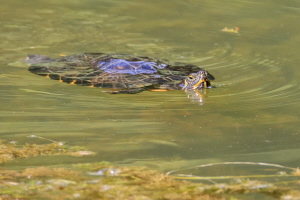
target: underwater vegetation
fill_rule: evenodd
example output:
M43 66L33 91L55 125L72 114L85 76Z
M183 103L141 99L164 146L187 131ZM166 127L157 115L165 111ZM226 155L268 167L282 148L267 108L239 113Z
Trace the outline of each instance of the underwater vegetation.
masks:
M140 200L161 199L165 200L186 199L205 199L209 200L234 199L243 199L241 195L252 194L261 195L268 199L297 199L300 195L299 190L281 186L272 183L249 179L242 178L233 183L211 184L207 184L192 182L188 181L196 178L187 177L186 180L176 180L183 178L178 176L173 176L144 167L129 167L119 166L103 161L104 162L92 163L70 164L60 168L48 166L33 167L16 170L0 168L0 199L6 200L15 199L103 199L121 199ZM71 147L55 142L48 144L34 144L16 145L4 141L0 141L0 163L9 162L15 159L24 159L34 156L57 156L61 155L80 156L88 156L95 154L81 147ZM289 176L299 177L300 171L296 169ZM292 184L300 186L299 178Z

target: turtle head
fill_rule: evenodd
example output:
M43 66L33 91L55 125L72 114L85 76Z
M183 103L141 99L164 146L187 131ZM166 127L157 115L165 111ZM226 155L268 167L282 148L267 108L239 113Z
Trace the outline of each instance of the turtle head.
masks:
M214 77L205 70L201 70L195 73L192 73L187 76L184 81L184 85L182 88L182 90L194 90L200 88L207 88L211 86L210 80L214 80Z

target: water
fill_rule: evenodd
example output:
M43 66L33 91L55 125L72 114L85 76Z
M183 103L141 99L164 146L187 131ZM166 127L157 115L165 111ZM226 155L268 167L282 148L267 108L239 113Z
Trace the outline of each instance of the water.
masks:
M207 1L190 0L186 1L142 1L138 0L122 1L91 0L49 1L26 1L16 0L1 2L0 22L1 58L0 139L9 139L24 143L41 143L46 141L25 137L32 134L75 145L85 146L90 150L97 152L97 156L81 158L48 159L34 158L7 165L11 166L54 165L66 163L109 161L131 165L146 165L165 171L180 167L189 167L207 163L222 162L265 162L295 167L299 166L299 144L300 140L299 123L299 42L300 28L296 25L299 20L300 4L296 1L246 1L242 0L226 1L213 0ZM82 52L115 52L155 57L199 65L214 75L216 79L213 83L216 87L208 91L204 103L192 102L183 91L157 92L147 91L132 95L127 94L115 95L107 94L98 89L64 84L32 74L27 71L28 66L21 61L29 54L40 54L58 58L60 54L68 55ZM225 27L231 28L240 27L239 34L220 31ZM253 173L247 167L241 170Z

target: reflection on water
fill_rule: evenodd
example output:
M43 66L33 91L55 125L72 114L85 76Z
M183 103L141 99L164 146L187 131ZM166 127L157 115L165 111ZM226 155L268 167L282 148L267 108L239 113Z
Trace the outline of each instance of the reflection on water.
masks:
M207 98L207 94L209 89L205 88L200 88L202 89L194 90L185 90L185 92L188 98L189 99L194 103L198 103L199 105L203 105L205 101L205 98Z
M76 1L26 2L18 0L3 3L1 7L1 61L0 135L1 139L12 139L21 143L37 142L24 137L32 134L77 145L85 146L91 150L98 152L97 156L81 159L80 162L92 162L102 160L135 163L135 161L149 161L146 165L156 165L159 160L177 160L193 165L190 161L227 162L233 157L235 161L276 163L293 167L299 166L299 161L284 154L279 154L271 158L267 152L290 150L289 155L294 155L299 145L299 84L298 55L299 27L294 24L299 18L299 3L279 1L270 2L237 0L229 2L217 1L175 1L171 4L167 1ZM28 54L41 54L56 58L60 54L70 55L84 52L114 52L154 57L198 65L213 74L216 79L213 83L214 88L194 94L187 94L192 99L187 99L184 91L155 92L147 91L132 95L128 94L116 95L107 94L97 89L64 84L39 77L27 72L28 66L21 62ZM20 162L25 165L57 164L57 162L73 163L79 161L73 158L58 161L33 158ZM240 26L239 34L221 32L222 28ZM256 159L247 155L255 153L263 156Z

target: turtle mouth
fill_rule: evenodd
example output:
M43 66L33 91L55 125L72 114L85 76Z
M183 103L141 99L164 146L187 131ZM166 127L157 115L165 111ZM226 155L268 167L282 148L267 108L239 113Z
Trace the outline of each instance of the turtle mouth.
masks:
M206 80L201 80L195 85L193 85L191 89L195 89L193 90L201 88L206 88L210 87L210 82L207 78Z
M201 82L198 87L199 88L207 88L211 86L209 85L211 85L209 80L207 79L202 81Z

